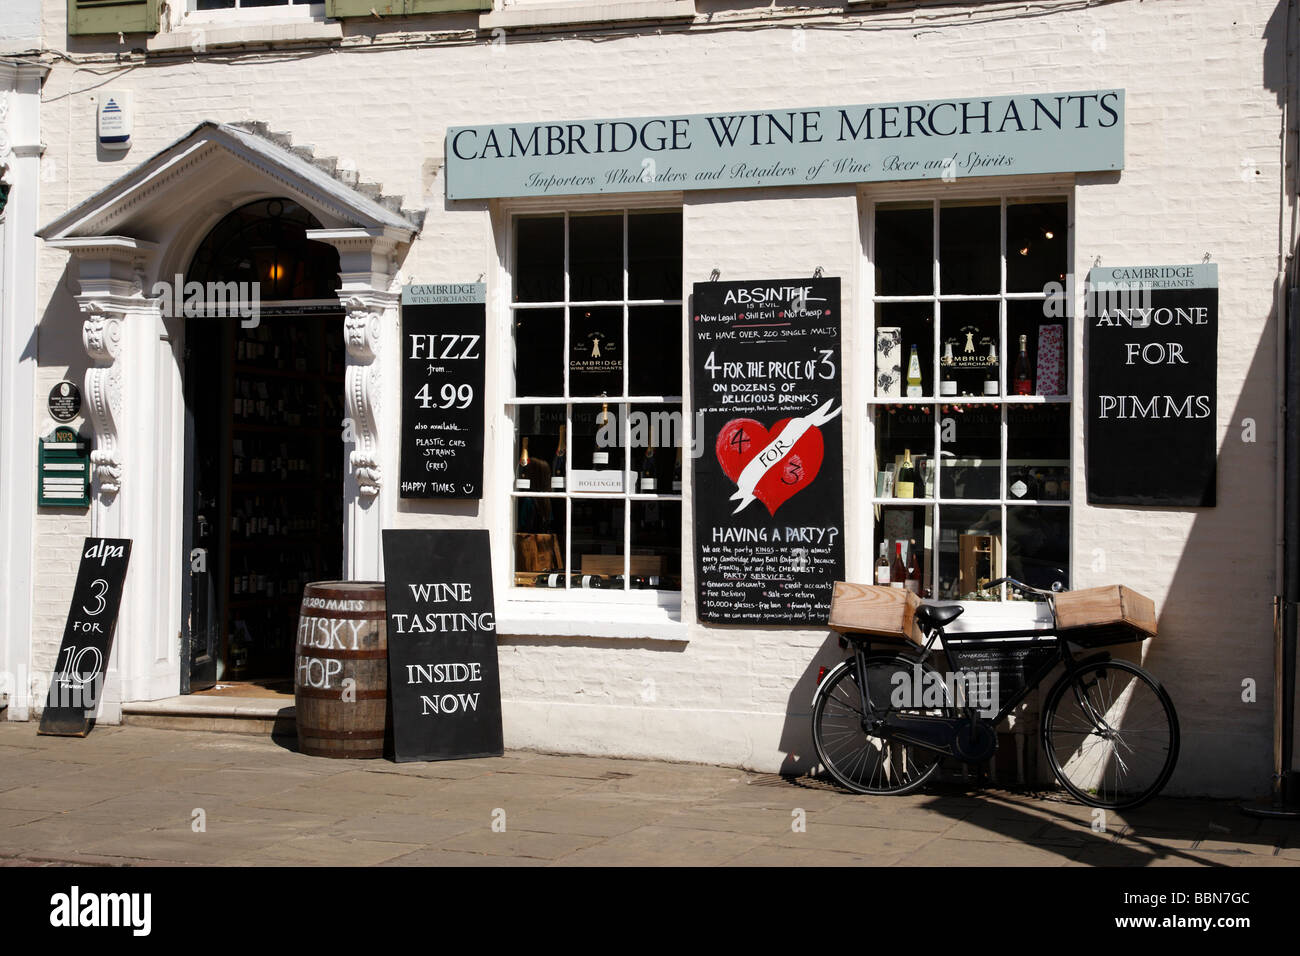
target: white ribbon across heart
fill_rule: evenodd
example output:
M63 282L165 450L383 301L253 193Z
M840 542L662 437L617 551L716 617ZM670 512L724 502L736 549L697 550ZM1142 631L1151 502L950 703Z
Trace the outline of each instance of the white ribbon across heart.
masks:
M737 514L755 500L754 489L770 469L778 465L792 450L809 428L825 424L840 414L842 407L832 412L828 411L835 399L831 399L818 409L804 416L791 419L781 433L769 441L767 445L746 464L737 479L738 490L729 500L741 502L732 513Z

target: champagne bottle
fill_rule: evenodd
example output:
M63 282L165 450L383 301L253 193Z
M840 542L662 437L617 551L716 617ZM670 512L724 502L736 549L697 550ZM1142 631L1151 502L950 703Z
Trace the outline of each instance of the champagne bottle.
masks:
M566 426L560 425L558 443L552 465L551 490L563 491L565 487L566 465Z
M682 450L679 445L676 452L672 484L672 489L674 493L681 493L682 489Z
M594 448L592 456L592 469L599 470L607 468L609 464L609 451L599 444L601 433L609 419L608 404L603 402L601 412L596 416L595 423Z
M940 392L941 396L957 396L957 383L955 377L955 361L952 351L952 340L950 339L944 342L944 352L941 362L941 369Z
M996 345L991 342L989 346L983 389L983 394L987 396L997 396L999 392L999 377Z
M905 449L902 463L895 481L895 497L902 498L912 498L916 496L916 487L919 480L910 456L910 449Z
M920 596L922 591L923 563L922 557L914 539L909 539L908 575L905 584L906 589Z
M879 548L879 555L875 565L876 571L876 584L880 586L888 586L890 583L890 564L886 555L887 543L882 541Z
M640 471L639 488L640 492L655 492L657 488L657 463L653 443L647 449Z
M518 491L527 491L531 489L531 483L528 473L530 465L530 459L528 447L528 437L523 437L521 447L521 453L517 469L515 486Z
M912 345L910 349L906 386L906 397L919 397L923 396L921 369L916 345Z
M1029 366L1029 360L1027 354L1027 335L1023 334L1019 336L1019 352L1014 369L1013 390L1015 395L1033 395L1033 381Z
M895 557L890 570L890 587L905 588L907 577L907 570L902 558L902 542L900 541L895 543Z

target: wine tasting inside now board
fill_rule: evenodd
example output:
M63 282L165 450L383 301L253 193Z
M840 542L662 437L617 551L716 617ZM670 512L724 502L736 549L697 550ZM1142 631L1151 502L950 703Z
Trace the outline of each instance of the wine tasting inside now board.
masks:
M389 691L391 700L395 758L398 762L496 756L504 753L494 604L488 530L384 530L383 536L388 624Z
M1159 506L1215 506L1216 498L1217 445L1216 440L1218 288L1217 264L1100 268L1090 270L1085 349L1087 378L1087 495L1089 503Z
M483 479L486 286L482 282L407 286L402 292L402 431L400 467L400 497L407 498L481 499Z
M789 625L827 623L834 581L844 579L844 522L841 401L840 278L810 278L694 284L692 306L692 377L700 453L694 463L694 506L697 559L697 606L700 619L719 623Z
M77 577L63 637L39 727L38 734L85 737L89 732L94 713L102 694L105 670L111 653L115 624L120 607L131 548L131 539L85 538Z

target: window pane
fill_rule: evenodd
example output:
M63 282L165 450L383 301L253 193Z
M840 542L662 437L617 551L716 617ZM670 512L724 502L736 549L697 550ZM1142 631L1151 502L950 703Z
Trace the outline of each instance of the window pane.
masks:
M876 269L876 295L923 295L933 293L933 218L932 203L920 204L887 204L876 207L874 252Z
M1068 395L1068 355L1065 318L1045 317L1045 310L1054 312L1059 300L1054 299L1045 301L1011 301L1007 303L1008 327L1008 391L1016 394L1017 368L1021 335L1025 337L1026 354L1023 370L1026 377L1022 394L1049 395Z
M1008 406L1008 440L1007 497L1014 500L1068 500L1070 487L1070 406L1064 404Z
M876 397L909 398L909 377L913 371L911 362L913 350L916 354L917 366L920 376L920 393L919 397L933 395L933 307L928 303L894 303L876 305Z
M876 488L877 498L921 498L929 496L933 490L933 417L929 406L890 405L878 408L876 418L877 460ZM911 472L905 467L910 455Z
M1007 574L1032 586L1047 589L1059 581L1064 588L1069 586L1069 508L1038 507L1009 505L1007 509Z
M515 340L515 392L517 396L540 397L563 396L563 375L563 310L542 309L514 310Z
M623 309L617 306L591 307L576 306L569 309L570 326L569 394L575 396L619 396L623 394Z
M628 215L628 268L629 298L634 300L651 299L677 300L681 298L682 278L682 219L681 212L632 214Z
M1063 283L1067 269L1067 251L1068 207L1065 201L1007 204L1007 289L1014 292L1042 292L1048 282Z
M630 394L646 396L676 396L682 394L681 350L682 310L680 306L633 307L629 311L629 346L628 350Z
M546 492L563 490L566 467L564 448L565 406L518 406L515 410L516 427L513 489L518 491Z
M636 492L646 494L669 494L680 493L680 472L676 470L677 455L682 439L682 417L681 406L676 404L634 405L629 422L629 441L632 452L632 468L637 473ZM677 490L672 489L674 482L678 483Z
M201 11L205 11L227 9L233 9L236 5L236 0L197 0L196 10Z
M572 499L571 504L573 511L572 531L573 537L572 559L581 577L575 584L583 587L610 588L622 585L614 579L625 574L624 538L624 515L625 503L622 499L614 500Z
M997 598L980 590L988 581L999 576L1001 542L1000 509L975 506L949 506L940 506L939 599L986 600Z
M977 396L987 397L999 395L999 306L997 302L944 302L941 306L940 397Z
M623 300L623 219L621 215L571 216L569 226L570 302Z
M567 501L562 497L518 497L514 503L515 527L513 537L513 567L514 585L522 587L564 588L566 584L564 534L566 519Z
M940 471L941 498L999 499L1001 442L1001 416L1000 405L949 405L940 407L941 466Z
M632 589L681 590L681 529L682 507L679 501L648 502L635 500L632 504L631 548L630 565L631 578L629 584Z
M515 288L514 301L529 302L558 302L564 299L563 271L564 267L564 217L524 217L516 219Z
M933 574L933 506L886 506L881 508L875 534L873 584L888 585L901 575L894 565L896 557L901 561L904 587L915 588L920 597L930 597ZM885 559L883 570L880 561L882 554Z
M1000 205L945 204L941 205L939 237L940 276L939 285L941 294L996 294L1000 286Z

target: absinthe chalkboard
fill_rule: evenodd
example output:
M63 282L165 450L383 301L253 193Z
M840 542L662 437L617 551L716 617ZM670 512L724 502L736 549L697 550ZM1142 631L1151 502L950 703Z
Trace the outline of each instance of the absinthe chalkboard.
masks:
M488 532L475 530L430 531L420 530L384 530L383 535L388 633L389 684L393 718L394 756L397 761L436 760L502 755L503 745L495 617Z
M1217 445L1216 440L1218 280L1216 264L1094 268L1089 275L1085 347L1087 378L1087 495L1089 503L1159 506L1215 506L1216 497Z
M408 286L402 290L402 416L400 476L401 498L481 499L483 479L486 288L483 282Z
M82 554L62 641L41 719L38 733L48 735L85 736L102 695L105 670L111 654L115 625L121 602L131 548L131 539L87 538L83 541Z
M826 624L834 581L844 577L840 322L840 281L837 277L695 284L692 305L692 371L697 433L694 466L694 506L697 561L697 612L702 620L720 623L774 625Z

